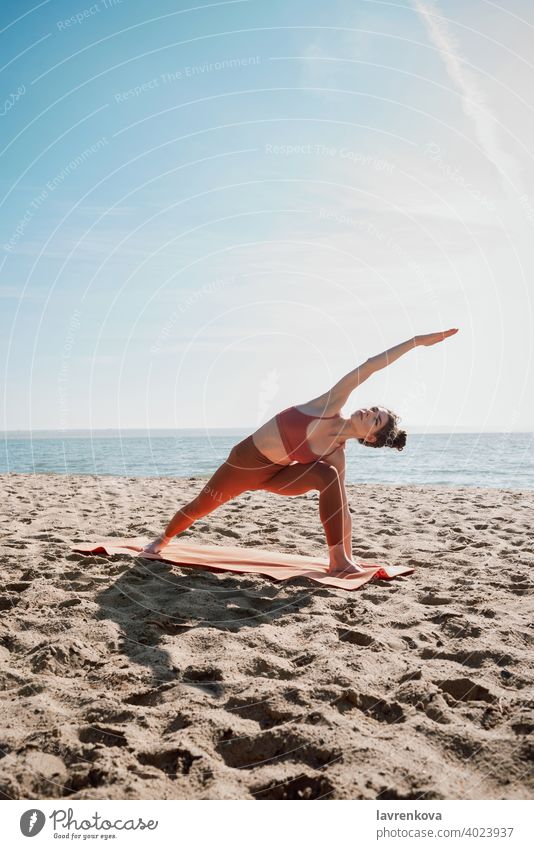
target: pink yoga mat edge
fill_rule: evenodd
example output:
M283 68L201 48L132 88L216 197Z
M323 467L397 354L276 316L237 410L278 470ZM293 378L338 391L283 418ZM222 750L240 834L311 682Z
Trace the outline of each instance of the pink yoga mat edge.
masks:
M142 553L142 548L149 542L148 538L137 537L128 539L122 538L112 538L93 543L84 543L73 547L73 551L83 554L109 555L124 554L129 556L158 561L182 567L199 568L212 572L226 572L236 574L259 574L278 581L296 578L307 578L324 586L330 586L347 590L356 590L373 579L386 580L415 572L414 567L396 566L382 566L378 564L361 564L367 570L353 578L341 578L327 574L327 561L320 558L256 549L245 549L233 546L218 546L176 542L169 545L160 556Z

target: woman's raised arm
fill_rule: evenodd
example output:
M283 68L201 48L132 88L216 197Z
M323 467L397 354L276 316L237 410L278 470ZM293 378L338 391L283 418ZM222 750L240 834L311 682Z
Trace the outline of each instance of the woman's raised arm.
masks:
M459 329L451 329L446 331L416 336L385 351L369 359L345 375L327 392L310 402L305 406L316 408L321 411L320 415L331 415L340 411L354 390L374 373L390 365L414 347L432 345L457 333Z

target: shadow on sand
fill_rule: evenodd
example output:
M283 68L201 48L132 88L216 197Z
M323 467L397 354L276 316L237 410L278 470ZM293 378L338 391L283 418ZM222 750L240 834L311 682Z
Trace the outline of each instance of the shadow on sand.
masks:
M159 561L136 558L133 562L120 554L105 558L117 568L124 567L113 584L95 596L100 607L98 619L115 621L120 627L120 651L133 662L149 668L157 682L180 680L199 687L215 696L222 686L217 682L218 670L210 666L209 659L197 669L190 666L182 669L172 655L180 653L180 637L196 629L216 641L218 632L236 632L292 614L306 607L316 595L330 595L330 590L310 586L310 582L301 578L279 583L260 576L245 576L237 578L226 573L180 567Z

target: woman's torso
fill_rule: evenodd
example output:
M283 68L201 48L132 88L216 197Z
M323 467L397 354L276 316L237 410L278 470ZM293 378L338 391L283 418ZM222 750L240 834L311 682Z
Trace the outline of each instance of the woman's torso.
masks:
M332 417L321 417L305 413L299 405L281 412L289 414L288 424L294 421L297 427L293 428L289 427L285 441L280 431L284 424L283 418L279 427L278 414L268 421L252 434L254 442L259 451L274 463L286 465L295 462L311 462L333 452L339 445L344 445L345 439L340 437L342 418L339 414ZM298 455L303 459L296 460L289 456L287 448L287 436L297 435L301 434L297 440L299 444ZM302 415L292 416L288 411L296 410Z

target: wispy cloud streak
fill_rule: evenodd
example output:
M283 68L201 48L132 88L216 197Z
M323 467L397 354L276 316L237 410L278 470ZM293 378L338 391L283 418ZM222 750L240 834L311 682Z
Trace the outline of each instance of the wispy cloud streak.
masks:
M515 159L502 149L498 135L498 121L487 105L486 97L474 75L463 63L459 54L459 45L444 21L439 19L439 10L431 0L413 0L414 6L426 26L429 36L442 58L449 76L461 95L463 113L473 122L476 138L486 157L498 170L503 186L507 193L513 191L508 179L518 186L520 176L520 167Z

